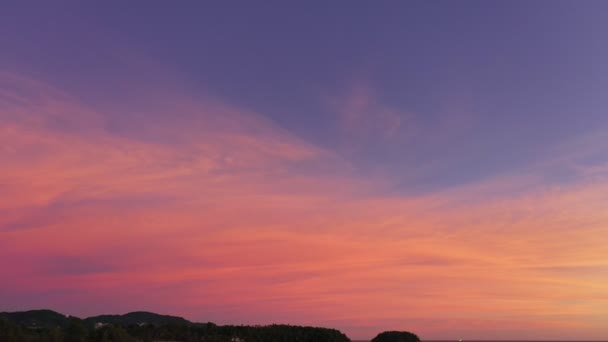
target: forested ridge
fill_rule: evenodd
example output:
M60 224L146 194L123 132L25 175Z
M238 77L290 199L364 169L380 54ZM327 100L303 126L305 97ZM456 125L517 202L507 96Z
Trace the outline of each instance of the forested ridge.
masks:
M0 341L8 342L124 342L180 341L187 342L203 341L216 342L325 342L346 342L350 340L346 335L335 329L286 325L251 326L219 325L212 323L194 323L180 317L160 315L147 312L135 312L123 315L106 315L91 317L84 319L65 315L49 310L34 310L24 312L0 313Z

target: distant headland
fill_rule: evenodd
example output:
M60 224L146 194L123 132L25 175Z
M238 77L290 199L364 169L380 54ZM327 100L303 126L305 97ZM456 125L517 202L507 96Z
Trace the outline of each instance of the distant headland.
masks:
M51 310L33 310L20 312L0 312L0 341L5 342L158 342L168 342L282 342L286 341L309 342L351 342L345 334L336 329L277 324L262 326L228 325L221 326L210 322L204 323L195 323L180 317L141 311L128 313L123 315L102 315L90 317L84 319L59 313ZM392 331L382 333L375 337L371 342L419 342L418 337L413 333Z

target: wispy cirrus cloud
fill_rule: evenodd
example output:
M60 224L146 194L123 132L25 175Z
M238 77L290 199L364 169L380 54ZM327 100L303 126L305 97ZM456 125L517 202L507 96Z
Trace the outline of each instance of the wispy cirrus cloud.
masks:
M342 96L334 97L330 102L331 107L334 109L338 117L339 126L343 131L344 135L353 139L367 139L390 140L397 137L400 130L412 128L405 126L407 118L407 114L383 104L378 98L376 93L370 86L363 83L356 83Z
M387 179L360 178L333 152L301 140L262 116L218 101L197 99L163 90L163 106L154 106L159 95L149 88L150 104L120 102L95 107L48 85L19 76L2 77L0 128L0 267L6 276L0 282L0 300L7 309L22 308L20 302L52 307L70 313L85 315L107 311L146 309L185 315L193 320L241 323L293 322L300 324L334 325L358 336L372 336L380 330L407 327L430 339L474 328L488 338L504 337L498 329L505 326L535 338L535 331L544 331L543 338L586 338L607 332L602 322L588 319L607 315L608 294L602 284L608 280L602 271L608 244L608 183L585 172L577 173L574 181L557 187L542 176L558 166L578 164L578 160L553 158L523 171L417 195L386 194L377 190L387 187ZM391 130L404 128L391 112L374 111L382 106L364 91L346 102L353 136L367 136L356 130L369 128L391 140ZM594 142L569 145L575 152L598 148ZM182 113L175 117L165 114L172 111Z

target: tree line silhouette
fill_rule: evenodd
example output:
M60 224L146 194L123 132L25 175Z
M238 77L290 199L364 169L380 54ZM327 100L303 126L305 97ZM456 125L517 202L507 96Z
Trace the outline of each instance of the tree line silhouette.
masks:
M33 310L24 312L0 313L0 342L154 342L158 341L171 342L331 342L351 342L348 337L337 329L285 325L249 326L241 325L217 325L213 323L194 323L180 317L163 315L147 312L134 312L123 315L103 315L83 319L68 316L49 310ZM420 342L418 336L409 332L387 331L376 336L371 342Z
M148 342L159 341L208 342L344 342L350 341L346 335L335 329L308 327L288 325L244 326L230 325L220 326L213 323L192 323L185 320L177 322L173 316L167 323L162 321L162 317L172 317L146 313L149 319L153 315L157 317L156 324L146 322L134 323L132 318L127 325L120 321L120 316L105 316L114 317L109 324L105 320L96 321L100 316L83 320L75 317L60 319L46 310L38 315L16 317L5 314L0 314L0 341L5 342Z

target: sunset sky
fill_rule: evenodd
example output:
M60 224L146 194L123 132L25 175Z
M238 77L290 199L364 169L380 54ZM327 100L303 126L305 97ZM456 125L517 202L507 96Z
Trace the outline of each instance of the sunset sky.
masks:
M608 339L608 2L602 1L227 1L7 1L0 3L0 312L45 308L79 316L144 310L222 324L259 324L282 323L338 328L353 339L369 339L384 330L409 330L426 339Z

